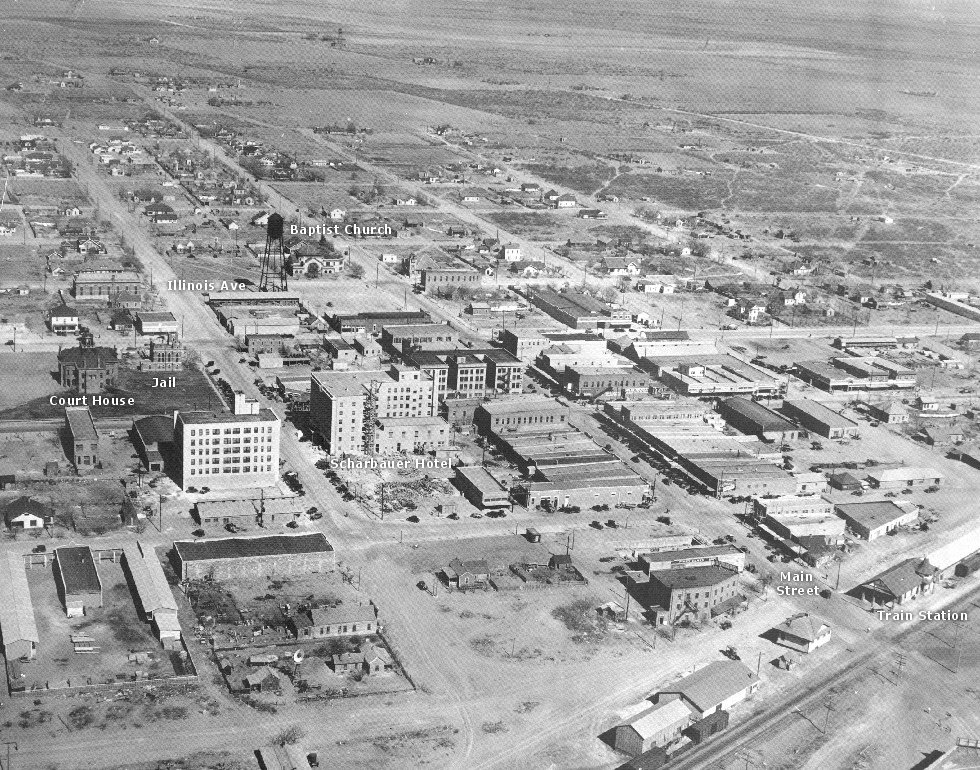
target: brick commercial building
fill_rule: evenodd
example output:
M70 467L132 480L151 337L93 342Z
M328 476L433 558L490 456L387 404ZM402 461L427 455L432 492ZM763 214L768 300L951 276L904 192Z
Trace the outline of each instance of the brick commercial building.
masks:
M471 268L437 267L439 268L426 268L421 271L420 284L426 292L442 296L451 294L458 287L476 288L480 285L482 277L481 273Z
M799 435L799 429L791 422L772 410L752 400L741 397L730 397L718 403L718 411L729 425L744 434L757 436L764 440L781 442L796 440Z
M365 312L354 314L338 314L331 317L329 321L333 329L342 334L351 334L380 333L384 326L426 324L431 322L431 317L426 311L394 311L392 312Z
M800 424L806 430L826 438L833 439L849 438L860 435L860 429L857 424L821 403L808 399L784 400L782 408L783 413Z
M757 498L754 502L754 514L767 527L778 536L798 542L806 538L821 537L832 543L842 541L847 522L835 513L833 503L817 496L802 497L790 495L773 498Z
M375 440L374 453L383 455L401 453L430 452L450 447L451 431L449 424L440 417L428 417L386 418L378 420L375 432Z
M614 412L613 416L626 423L632 423L640 427L653 424L683 422L705 422L713 413L708 405L703 402L692 399L673 399L632 402L614 402L618 408L618 412Z
M421 324L387 325L383 327L380 338L381 345L385 350L399 354L413 350L449 349L457 347L458 337L456 333L449 325L442 323L421 323Z
M647 393L653 383L652 378L646 373L632 367L578 366L567 366L558 378L560 384L571 393L581 396L596 396L607 394L617 397Z
M335 554L333 548L322 534L277 535L252 538L225 538L175 542L173 552L175 567L182 580L202 579L209 576L217 580L241 578L264 578L268 576L284 576L332 571L335 567Z
M458 392L465 396L481 396L486 392L487 374L487 363L479 356L465 353L447 355L448 371L448 385L450 390Z
M683 618L688 618L694 621L704 621L729 610L733 604L741 599L738 572L735 568L720 564L711 566L687 567L649 572L649 582L636 584L642 596L641 602L655 614L657 625L674 624Z
M708 487L709 491L717 497L756 495L780 495L795 494L798 487L796 479L788 472L774 465L768 461L747 456L717 458L705 457L681 458L680 462L688 472Z
M246 398L242 392L235 392L233 413L203 412L174 412L174 445L177 456L176 480L184 491L190 486L208 486L214 489L273 486L279 479L280 421L277 415L269 409L260 408L257 401Z
M28 584L23 557L13 553L2 553L0 557L0 635L3 639L4 656L8 662L20 659L34 659L40 641Z
M295 337L291 335L281 334L245 334L245 346L246 350L250 356L256 356L261 353L273 353L278 354L289 350L295 341Z
M553 399L543 396L528 396L519 398L497 400L486 403L477 408L474 418L474 422L482 435L499 434L511 431L546 429L550 427L559 428L564 427L567 422L569 409Z
M535 289L528 292L530 302L553 318L574 329L587 330L606 330L623 331L628 330L632 323L629 311L622 308L616 308L595 298L573 289L560 292L549 289Z
M55 561L55 576L60 597L65 607L68 617L84 616L86 610L103 606L102 584L95 563L91 549L87 546L67 546L54 549Z
M77 301L108 301L123 293L140 293L142 289L142 281L138 273L125 271L97 271L79 273L75 278L73 284L73 293Z
M76 470L80 474L93 470L100 462L100 454L99 447L100 437L88 407L65 407L65 423L69 441L72 451L70 458Z
M524 380L525 364L517 357L505 350L495 349L480 352L480 357L487 363L486 391L507 394L516 394L522 392Z
M741 572L745 566L745 553L730 544L723 545L695 546L676 549L671 549L641 554L639 560L644 571L648 574L672 569L724 565L732 568L737 572Z

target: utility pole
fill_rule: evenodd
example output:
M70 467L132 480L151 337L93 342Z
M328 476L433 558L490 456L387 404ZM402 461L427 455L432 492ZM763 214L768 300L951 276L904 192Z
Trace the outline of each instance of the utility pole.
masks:
M12 745L15 751L20 751L17 742L13 741L5 741L3 742L6 747L6 764L4 770L10 770L12 766L10 756L10 749Z
M826 711L824 726L822 732L825 736L826 735L829 722L829 718L831 711L833 711L832 703L829 700L825 705L827 712Z

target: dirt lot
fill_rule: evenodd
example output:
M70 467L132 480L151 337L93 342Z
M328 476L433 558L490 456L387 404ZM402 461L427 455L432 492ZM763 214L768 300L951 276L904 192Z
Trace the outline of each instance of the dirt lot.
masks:
M59 597L51 568L28 570L29 584L41 641L35 663L22 668L27 675L26 686L59 687L133 680L139 670L151 678L174 676L176 666L182 670L179 658L161 649L149 625L138 617L133 597L120 564L100 561L97 567L103 586L104 608L88 610L83 618L67 618ZM71 634L84 634L93 637L97 652L84 654L74 653L70 638ZM130 653L145 652L147 657L139 662L129 659Z

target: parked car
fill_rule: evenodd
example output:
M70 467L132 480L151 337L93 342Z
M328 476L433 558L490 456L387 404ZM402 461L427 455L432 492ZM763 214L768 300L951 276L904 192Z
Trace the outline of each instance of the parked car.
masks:
M600 530L604 528L602 523L597 520L593 520L590 524L591 527Z

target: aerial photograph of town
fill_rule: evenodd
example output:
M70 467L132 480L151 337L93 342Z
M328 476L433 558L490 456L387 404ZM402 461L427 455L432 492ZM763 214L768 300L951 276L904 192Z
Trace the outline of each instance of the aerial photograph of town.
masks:
M419 0L0 0L0 770L966 770L980 766L980 10L971 0L741 1Z

